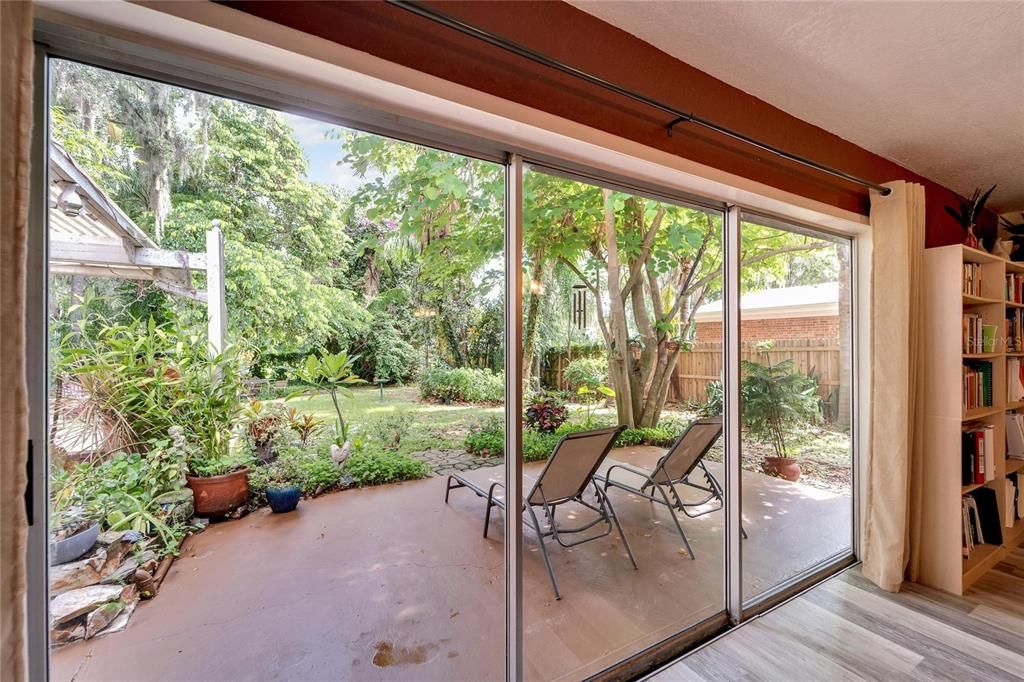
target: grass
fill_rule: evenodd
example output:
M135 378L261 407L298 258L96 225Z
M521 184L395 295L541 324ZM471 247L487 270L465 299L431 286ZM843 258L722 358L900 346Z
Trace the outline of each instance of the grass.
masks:
M398 451L404 453L418 452L429 449L440 449L461 448L471 424L490 415L502 416L503 406L445 405L420 401L418 388L414 385L385 387L383 403L378 387L361 387L353 390L353 397L342 399L342 408L345 419L357 431L365 433L370 423L386 415L404 412L414 417L409 432L402 438ZM298 398L281 402L302 412L313 414L329 425L334 423L336 416L329 396L324 393L306 398Z
M397 452L408 454L431 449L462 449L471 425L490 416L503 416L503 406L445 405L421 401L416 385L385 387L383 403L377 386L355 388L353 398L343 399L342 407L345 418L357 432L366 433L371 422L385 415L404 412L412 416L412 423L407 434L402 439ZM848 434L830 427L808 425L794 429L789 435L790 452L800 461L807 484L839 492L849 492L851 469L850 438ZM302 412L312 413L329 425L336 419L330 397L325 393L310 397L281 402ZM743 468L752 471L760 471L760 464L765 456L772 454L769 444L754 441L745 435L743 439ZM693 412L671 405L663 411L662 419L686 424L698 416ZM593 410L593 418L599 422L614 422L616 414L613 408L602 407ZM577 405L569 405L570 421L579 422L585 419L585 409ZM721 461L721 442L710 453L710 459Z

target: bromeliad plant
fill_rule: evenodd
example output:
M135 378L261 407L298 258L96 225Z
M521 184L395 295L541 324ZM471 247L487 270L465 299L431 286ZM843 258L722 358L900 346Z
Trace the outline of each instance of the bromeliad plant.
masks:
M542 433L552 433L568 419L567 409L563 402L554 396L539 396L525 409L525 421L527 426Z
M294 374L294 378L308 386L289 395L287 399L314 395L326 390L331 398L337 417L335 428L335 444L342 447L348 439L349 433L341 408L340 397L352 397L351 386L368 383L354 373L353 366L359 356L348 356L345 352L333 353L324 353L318 356L310 354Z

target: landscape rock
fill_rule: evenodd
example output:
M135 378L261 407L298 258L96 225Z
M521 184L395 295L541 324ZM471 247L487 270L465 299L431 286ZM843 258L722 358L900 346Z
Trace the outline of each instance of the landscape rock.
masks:
M225 518L235 520L241 518L249 513L248 505L243 505L230 512L225 515Z
M50 572L50 596L54 597L65 592L96 584L103 579L102 569L106 560L106 551L101 549L90 557L78 561L51 567Z
M50 615L51 629L55 626L92 611L102 605L121 597L123 588L115 585L93 585L87 587L71 590L58 595L50 601Z
M169 525L179 524L183 524L189 521L192 517L195 511L194 502L194 492L189 488L185 488L172 494L168 494L167 499L161 506L167 513L167 521Z
M193 517L190 522L190 525L197 529L197 532L204 530L207 528L210 522L208 518L200 517Z
M100 606L88 614L86 618L85 633L85 638L89 639L105 628L122 612L125 607L125 603L119 600L108 602Z
M59 645L85 638L86 628L84 624L79 621L66 623L50 630L50 641L52 645Z
M138 560L134 557L128 557L124 562L111 573L102 579L103 584L123 584L131 580L139 568Z
M122 541L133 544L143 539L144 535L141 532L133 530L123 530L119 531L107 531L100 534L98 538L99 544L106 546Z
M123 631L127 626L130 618L137 606L138 602L134 601L125 604L119 615L103 630L96 634L100 636ZM83 635L84 637L84 628Z
M348 474L344 474L341 478L338 484L341 489L347 489L355 486L355 480L352 476Z
M134 542L123 539L106 546L106 557L101 572L103 579L111 575L117 571L121 566L125 559L133 549Z

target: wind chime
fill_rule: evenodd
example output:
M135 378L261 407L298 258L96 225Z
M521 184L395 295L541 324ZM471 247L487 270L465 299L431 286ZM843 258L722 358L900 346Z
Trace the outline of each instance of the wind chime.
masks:
M586 286L582 284L577 284L572 287L573 291L572 320L578 330L584 330L587 326L587 297Z

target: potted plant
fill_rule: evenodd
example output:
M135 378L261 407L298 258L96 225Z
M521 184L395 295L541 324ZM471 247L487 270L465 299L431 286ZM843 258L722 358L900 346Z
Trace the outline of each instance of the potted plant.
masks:
M273 446L273 438L285 422L284 416L270 406L258 400L251 400L242 413L248 438L257 459L263 463L269 463L274 459Z
M193 491L195 512L196 516L223 516L243 505L247 500L249 492L248 475L250 471L243 458L231 458L226 451L227 438L223 450L206 450L190 446L182 427L172 427L170 433L176 446L185 450L187 454L188 472L186 476L187 486Z
M98 522L93 519L87 517L82 509L74 507L54 514L51 524L50 549L49 554L50 565L57 565L75 561L89 551L98 539L100 527Z
M819 402L814 381L793 369L793 360L789 359L773 364L768 353L771 347L770 343L760 345L760 350L764 357L764 364L746 360L741 363L744 375L742 390L743 421L750 436L760 439L768 439L775 455L766 457L762 465L764 473L796 482L802 474L798 461L789 455L786 439L787 431L794 425L819 419Z
M299 473L293 463L278 461L268 467L268 484L265 492L268 503L273 513L286 513L295 510L301 497L301 487L295 483L299 478Z
M980 188L976 189L969 199L960 200L958 207L945 206L945 211L958 222L964 230L964 237L963 244L971 248L979 248L979 236L983 239L985 249L991 253L998 237L998 230L989 230L983 235L978 234L977 220L996 186L994 186L982 195Z

